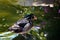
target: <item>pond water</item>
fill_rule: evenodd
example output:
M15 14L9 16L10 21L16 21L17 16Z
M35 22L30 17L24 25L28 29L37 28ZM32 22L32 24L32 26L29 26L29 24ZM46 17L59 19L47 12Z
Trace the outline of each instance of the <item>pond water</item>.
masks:
M11 40L17 36L20 35L15 33L9 32L3 32L5 33L1 33L0 36L0 40Z
M13 40L15 37L18 37L18 38L20 37L22 39L19 35L18 33L14 33L9 31L7 32L0 33L0 40ZM28 40L29 38L31 39L31 38L33 39L33 36L29 34L26 35ZM40 27L34 27L31 30L33 29L34 30L38 32L38 29L40 29ZM25 38L25 36L24 35L22 35ZM27 35L28 35L28 36ZM18 37L19 36L19 37Z

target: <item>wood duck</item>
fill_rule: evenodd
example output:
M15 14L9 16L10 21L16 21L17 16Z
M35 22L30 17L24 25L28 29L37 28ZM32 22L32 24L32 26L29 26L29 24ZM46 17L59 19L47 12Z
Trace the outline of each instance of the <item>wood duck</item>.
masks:
M9 31L14 31L12 32L23 34L25 33L33 27L33 21L38 19L37 18L34 14L28 14L30 15L26 15L22 20L18 20L15 24L10 27L9 26Z

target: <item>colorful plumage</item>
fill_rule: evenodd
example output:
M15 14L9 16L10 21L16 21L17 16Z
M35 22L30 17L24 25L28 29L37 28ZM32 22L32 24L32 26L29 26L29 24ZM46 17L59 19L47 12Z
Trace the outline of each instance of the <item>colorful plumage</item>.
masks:
M9 28L9 31L12 31L16 33L24 33L31 29L33 26L33 19L36 20L38 18L34 16L36 15L32 14L28 14L30 15L26 15L22 20L18 20L14 25L11 25L13 26Z

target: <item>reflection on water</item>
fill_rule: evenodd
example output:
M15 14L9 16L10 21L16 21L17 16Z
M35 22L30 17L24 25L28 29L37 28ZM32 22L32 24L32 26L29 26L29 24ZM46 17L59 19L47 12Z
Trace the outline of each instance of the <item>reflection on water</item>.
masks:
M10 32L3 32L5 33L1 33L0 36L0 40L11 40L17 36L18 36L18 34Z
M16 40L16 39L19 40L19 39L23 39L23 38L27 40L31 40L31 39L34 39L35 40L35 37L33 37L33 35L30 34L26 34L26 35L19 35L18 33L13 33L13 32L4 32L0 34L0 40ZM33 30L37 31L38 32L38 29L40 29L40 27L33 27ZM18 38L18 39L17 39Z

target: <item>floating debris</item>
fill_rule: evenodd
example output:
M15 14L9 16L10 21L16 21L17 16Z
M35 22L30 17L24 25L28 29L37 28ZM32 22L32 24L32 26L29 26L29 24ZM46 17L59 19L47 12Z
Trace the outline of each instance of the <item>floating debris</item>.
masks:
M21 14L23 11L20 11Z
M5 27L10 26L8 24L4 24L6 25L2 25Z
M10 25L6 24L4 25L8 26Z
M6 27L6 25L2 25L5 27Z
M19 10L17 10L16 13L19 14Z
M39 38L42 39L42 37Z
M3 18L2 21L5 21L7 19Z
M43 14L42 16L44 16Z
M0 27L2 27L2 24L0 24Z
M16 13L19 14L23 13L23 11L17 10Z

